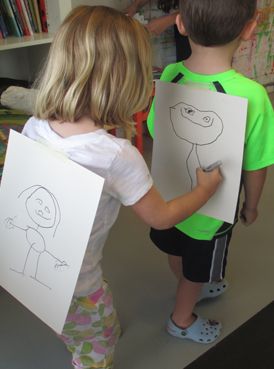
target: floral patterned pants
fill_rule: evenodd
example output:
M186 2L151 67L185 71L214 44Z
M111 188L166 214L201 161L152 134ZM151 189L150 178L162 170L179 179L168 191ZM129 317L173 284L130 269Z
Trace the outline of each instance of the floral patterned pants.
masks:
M75 369L111 369L113 365L113 361L114 349L120 335L121 331L116 311L113 306L112 295L110 289L105 281L103 286L94 293L86 297L73 298L61 337L68 349L72 354L73 358L72 363Z

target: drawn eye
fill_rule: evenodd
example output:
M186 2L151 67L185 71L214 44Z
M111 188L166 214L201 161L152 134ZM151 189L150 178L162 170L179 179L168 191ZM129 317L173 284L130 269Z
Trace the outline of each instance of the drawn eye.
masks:
M36 201L39 205L42 205L43 201L41 199L37 198Z
M45 212L50 213L50 211L48 207L45 207L44 211L45 209Z
M193 109L189 108L184 108L185 112L188 114L193 116L195 113L195 111Z
M203 119L204 122L209 123L211 119L209 116L205 116Z

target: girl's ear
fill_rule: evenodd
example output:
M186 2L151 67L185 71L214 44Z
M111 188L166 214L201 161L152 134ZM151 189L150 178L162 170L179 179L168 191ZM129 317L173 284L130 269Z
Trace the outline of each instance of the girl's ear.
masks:
M176 23L178 30L181 35L187 36L186 30L184 24L180 15L181 14L177 14L175 23Z
M247 41L247 40L251 39L254 33L258 23L258 21L260 14L257 12L253 19L248 22L241 33L241 38L243 41Z

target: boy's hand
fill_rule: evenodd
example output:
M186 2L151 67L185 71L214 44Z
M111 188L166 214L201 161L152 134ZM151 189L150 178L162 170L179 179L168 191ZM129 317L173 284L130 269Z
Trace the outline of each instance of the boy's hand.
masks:
M243 206L240 212L240 218L242 223L246 226L247 226L253 223L256 219L258 215L258 213L257 209L250 209L245 206L245 204L243 204Z
M202 168L197 168L196 172L197 178L197 185L204 189L205 191L208 195L208 197L211 197L216 191L223 178L222 176L219 168L217 168L209 172L205 172Z

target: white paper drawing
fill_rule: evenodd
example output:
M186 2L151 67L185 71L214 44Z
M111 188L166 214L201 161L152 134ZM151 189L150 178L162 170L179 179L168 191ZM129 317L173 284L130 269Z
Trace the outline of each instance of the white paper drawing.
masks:
M247 109L247 100L243 98L232 96L223 93L160 81L156 81L155 108L155 135L153 144L152 167L152 174L156 185L165 199L168 200L191 190L196 184L196 168L201 167L206 167L218 160L222 162L221 170L224 178L223 183L212 198L198 212L233 224L235 213L240 183Z
M202 167L201 161L199 158L198 147L214 143L223 132L223 123L221 118L213 111L202 111L195 107L182 102L170 107L170 117L173 129L175 133L179 138L188 142L192 145L189 153L186 159L186 165L191 184L190 186L190 190L192 189L196 179L196 167ZM201 135L202 131L204 131L206 135ZM189 129L185 127L189 124Z
M55 261L55 268L59 270L69 267L65 260L62 260L48 250L47 246L51 241L51 237L45 237L43 233L44 229L52 229L52 237L54 237L61 219L61 211L56 197L46 188L40 185L34 185L26 189L25 189L18 195L18 199L23 199L25 206L25 210L29 217L27 224L23 226L16 223L16 216L6 218L6 228L11 229L17 228L24 232L28 247L27 252L20 269L14 269L11 267L10 269L19 274L25 275L27 267L28 261L31 260L33 273L32 273L31 277L39 283L50 289L52 288L39 279L39 264L41 257L46 254L49 257Z
M0 190L0 284L10 293L43 321L57 332L61 333L74 291L96 213L104 181L101 177L73 162L61 154L16 132L11 130Z

